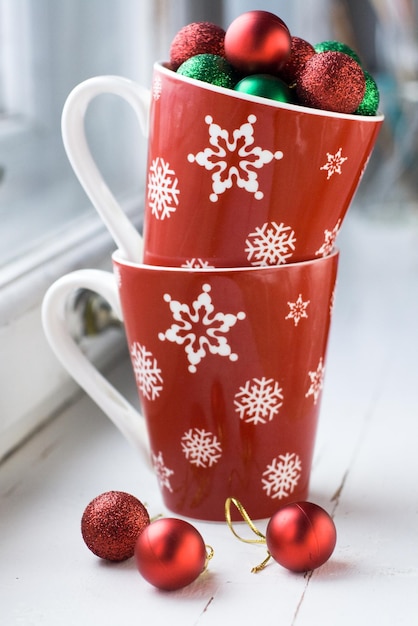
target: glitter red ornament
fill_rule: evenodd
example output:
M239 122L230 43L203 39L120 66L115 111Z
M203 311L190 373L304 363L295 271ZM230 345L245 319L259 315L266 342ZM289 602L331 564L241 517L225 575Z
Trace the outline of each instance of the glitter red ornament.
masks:
M285 506L277 511L269 521L266 531L266 543L271 556L280 564L290 570L297 572L312 570L324 564L330 557L335 547L336 541L336 530L333 520L325 510L316 504L308 502L297 502Z
M188 522L175 518L162 518L150 524L139 536L135 546L135 559L139 573L151 584L160 589L172 591L184 587L190 584L202 573L205 568L208 558L204 541L197 529Z
M315 108L344 113L354 113L363 99L365 91L365 79L363 71L357 62L351 57L344 53L336 51L329 51L314 54L305 64L296 84L296 90L298 98L301 104Z
M215 24L208 22L195 22L185 26L178 31L171 43L170 50L170 61L171 69L175 70L190 57L200 54L212 54L220 56L225 56L224 44L225 30Z
M226 30L224 45L226 58L235 68L245 74L252 74L261 73L276 74L287 58L290 52L291 36L285 23L277 16L269 12L257 10L244 13L235 19Z
M128 493L117 491L109 491L98 496L89 503L84 511L81 522L81 530L84 541L89 549L100 558L112 561L123 561L133 556L136 541L141 532L149 525L150 519L145 506L136 498Z
M315 49L310 43L303 39L295 36L291 37L291 45L289 57L285 63L280 69L279 74L280 77L291 86L297 79L307 61L315 54Z

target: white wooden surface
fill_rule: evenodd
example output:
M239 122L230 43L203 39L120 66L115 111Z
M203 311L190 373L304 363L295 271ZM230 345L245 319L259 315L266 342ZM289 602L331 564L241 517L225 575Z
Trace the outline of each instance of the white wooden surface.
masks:
M340 238L341 264L310 497L333 514L339 535L332 560L310 575L294 575L273 562L259 575L249 571L264 558L264 547L245 545L234 538L225 524L193 522L216 552L208 572L186 589L171 593L155 590L137 574L133 560L118 564L103 563L87 550L80 535L80 518L87 503L98 494L113 488L131 492L147 504L151 514L166 513L154 478L106 418L85 396L61 415L0 467L0 625L60 625L169 625L196 626L257 623L290 626L360 626L375 623L384 626L418 623L418 452L418 223L400 226L365 222L353 214L346 222ZM111 375L116 384L134 399L135 392L128 364L124 363Z

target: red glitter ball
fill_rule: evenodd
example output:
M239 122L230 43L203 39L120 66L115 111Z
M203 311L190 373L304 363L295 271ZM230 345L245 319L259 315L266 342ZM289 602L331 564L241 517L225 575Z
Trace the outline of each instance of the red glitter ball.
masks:
M237 70L247 74L257 74L261 73L276 74L287 58L290 52L290 44L291 36L285 23L278 16L266 11L257 10L244 13L235 19L228 28L225 35L225 54L227 59Z
M200 54L213 54L219 56L225 57L224 43L225 33L224 29L210 22L196 22L187 25L180 29L172 41L170 48L170 68L175 71L184 62L191 57Z
M294 83L308 60L316 53L314 48L310 43L303 39L295 36L291 37L291 43L290 54L286 62L279 71L279 77L290 85Z
M296 91L300 103L310 107L343 113L354 113L364 97L365 89L365 79L363 70L353 58L343 53L336 51L328 51L313 55L306 63L297 80Z
M300 572L312 570L324 564L330 557L335 547L336 541L336 530L333 520L325 510L316 504L308 502L296 502L284 506L275 513L269 521L266 531L266 541L268 549L271 555L277 562L291 571Z
M147 510L139 500L128 493L117 491L109 491L98 496L89 503L83 514L81 522L81 530L84 541L89 549L100 558L112 561L123 561L133 556L136 541L138 537L149 524L150 520Z

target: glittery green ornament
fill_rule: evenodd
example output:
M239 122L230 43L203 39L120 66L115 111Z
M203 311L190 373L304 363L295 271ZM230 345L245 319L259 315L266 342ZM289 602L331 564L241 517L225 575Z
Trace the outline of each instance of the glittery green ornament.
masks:
M282 102L288 103L294 101L290 90L286 83L280 79L268 74L259 74L257 75L251 75L244 78L235 86L235 90L240 92L258 96Z
M201 54L190 57L176 70L178 74L215 85L227 88L233 88L236 81L235 76L235 72L233 68L226 59L220 56L212 54Z
M359 115L375 115L378 109L380 98L379 90L375 80L366 70L364 73L366 85L365 89L365 93L362 101L357 109L355 113Z
M346 54L352 58L361 66L361 60L357 53L350 47L348 45L338 41L331 40L318 43L319 44L314 45L315 52L319 53L323 52L332 51L337 51Z

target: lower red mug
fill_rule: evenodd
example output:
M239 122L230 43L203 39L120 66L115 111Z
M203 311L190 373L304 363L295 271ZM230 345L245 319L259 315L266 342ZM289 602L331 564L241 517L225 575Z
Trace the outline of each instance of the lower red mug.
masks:
M225 498L234 497L243 501L252 519L269 518L281 505L307 497L325 367L325 361L338 263L338 251L331 255L313 260L271 267L247 267L216 269L191 269L143 265L125 261L120 251L113 254L114 275L96 270L81 270L63 277L50 287L43 302L43 323L48 340L63 365L132 442L147 447L166 506L174 513L202 520L223 520ZM105 297L123 320L144 419L90 364L71 338L66 325L65 308L69 295L79 288L91 289Z

